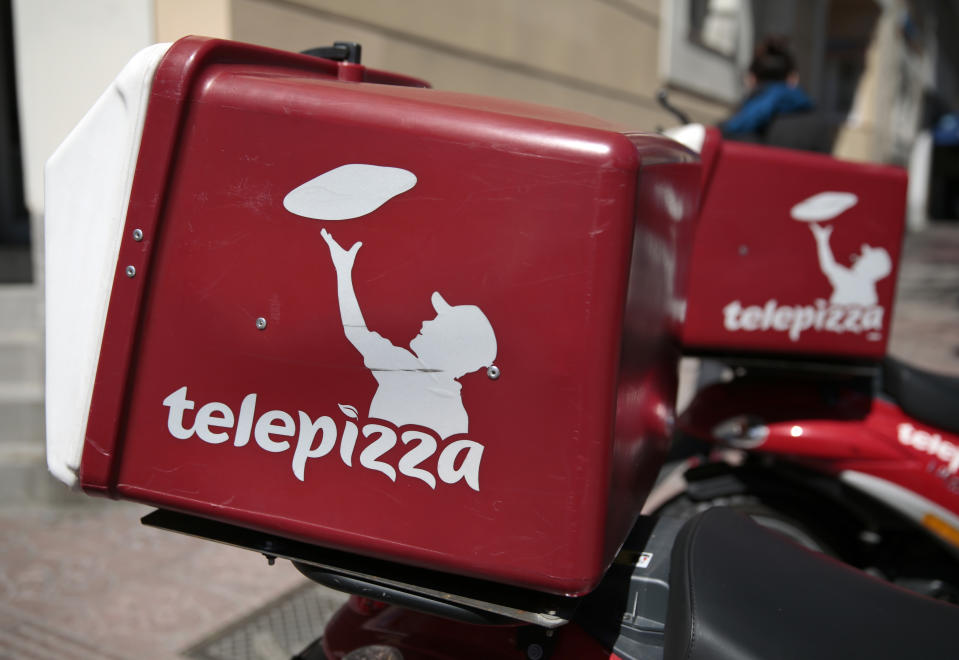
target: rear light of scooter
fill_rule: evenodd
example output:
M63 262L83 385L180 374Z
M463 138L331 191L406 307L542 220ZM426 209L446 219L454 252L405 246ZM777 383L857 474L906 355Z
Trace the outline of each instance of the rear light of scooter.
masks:
M923 526L938 536L956 547L959 547L959 530L940 517L928 512L922 517L921 522Z
M387 603L369 598L355 595L351 595L347 602L349 608L358 614L366 616L371 616L385 609L388 605Z

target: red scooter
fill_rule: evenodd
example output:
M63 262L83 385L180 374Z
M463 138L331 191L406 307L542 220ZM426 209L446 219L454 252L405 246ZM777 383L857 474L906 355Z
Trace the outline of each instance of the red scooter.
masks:
M640 522L598 589L578 603L569 621L557 629L488 620L484 625L450 613L435 614L375 584L366 584L365 596L352 596L328 624L323 637L297 657L305 660L326 658L412 660L422 658L608 659L693 658L761 658L951 657L954 653L950 627L956 624L955 607L900 589L809 550L727 508L714 507L685 521L666 515ZM327 576L304 571L325 584L339 585Z
M869 205L878 216L844 214L865 201L890 172L870 171L875 180L845 181L846 190L829 190L807 171L799 182L774 178L764 192L756 183L755 159L763 163L797 161L803 166L827 170L850 167L831 159L753 145L723 144L716 131L687 126L676 136L704 155L703 195L688 294L689 309L684 330L685 351L703 356L701 373L715 376L698 391L678 422L672 455L644 509L659 532L633 546L634 558L646 550L672 549L672 570L654 577L633 562L631 574L614 566L574 620L600 642L589 656L577 644L590 638L579 630L572 636L573 655L564 656L559 644L556 657L604 657L608 650L623 658L678 657L670 630L680 628L684 641L704 632L723 641L701 657L853 656L862 651L834 647L813 635L804 649L786 652L780 645L762 646L765 634L732 637L689 618L689 605L657 602L652 582L674 599L690 560L674 532L682 522L715 515L738 527L734 550L720 544L699 550L713 559L728 603L763 602L763 595L736 596L743 584L762 585L779 599L804 591L798 583L835 577L790 575L797 583L787 586L779 582L801 559L793 547L767 547L768 535L729 514L732 510L812 551L831 556L913 592L952 603L959 601L959 453L958 380L921 371L883 355L895 280L892 254L898 257L903 203ZM402 627L420 629L406 622L396 629L353 599L329 625L324 644L329 657L342 657L347 649L396 644L407 657L429 657L429 648L449 648L445 657L458 657L435 625L435 636L405 638ZM870 234L846 267L831 254L831 226ZM851 631L862 618L862 605L850 602L830 610L830 618L845 610L845 619L824 625ZM736 203L736 178L755 190L748 208ZM715 261L724 245L746 273L724 273L731 265ZM872 621L869 634L879 634L875 655L898 656ZM495 639L501 650L520 639L478 635L477 648ZM752 612L746 616L760 628L775 624ZM818 629L803 613L795 622L805 630ZM793 640L802 633L777 630L773 638ZM739 296L771 301L753 307L735 299ZM652 624L643 618L660 611L670 615ZM811 186L823 185L824 192L802 199ZM664 630L665 647L649 642ZM795 237L767 237L795 228ZM804 223L811 229L802 255ZM790 272L790 278L778 277L774 266ZM473 640L474 628L455 633ZM814 598L806 602L812 609L825 605ZM766 271L763 281L753 279L756 271ZM776 212L788 222L776 224ZM704 603L694 591L688 597Z
M827 192L802 200L807 174L800 183L785 183L768 174L769 185L750 199L750 208L734 207L726 183L749 168L749 163L721 163L729 155L734 161L763 147L722 143L715 132L689 126L676 132L707 156L710 150L723 154L713 167L720 184L707 178L695 248L704 260L692 264L689 298L691 312L685 330L686 351L703 355L701 387L680 419L672 459L685 458L649 499L646 510L695 511L719 504L738 508L800 542L914 590L953 602L959 599L959 419L959 379L926 372L884 355L903 219L903 202L874 205L875 187L856 188L836 177ZM748 283L734 275L725 292L713 281L724 267L713 260L721 240L741 264L747 278L762 268L768 275ZM849 166L818 155L794 154L796 159L830 168ZM755 255L757 243L788 232L764 256ZM887 172L871 171L876 186ZM788 157L784 151L765 148L775 156ZM736 341L747 332L753 344ZM787 197L786 204L766 198Z
M924 372L887 357L880 365L845 373L831 369L802 369L802 365L739 363L729 368L733 378L702 388L678 422L682 435L676 451L689 454L663 482L655 498L669 511L694 511L718 504L736 507L788 533L805 545L834 555L846 562L907 587L952 602L958 602L959 482L955 475L959 460L959 418L953 405L959 392L958 380Z
M663 136L631 132L575 113L424 89L423 81L364 67L349 44L315 57L193 37L139 53L47 165L47 422L49 466L55 475L89 493L155 505L143 523L290 559L309 578L355 595L303 658L649 658L902 656L951 657L959 609L890 585L806 549L725 507L640 514L662 467L675 426L674 406L680 346L689 350L863 362L883 353L901 228L875 218L902 203L905 181L901 172L724 143L704 132L700 155ZM854 268L832 255L848 248L863 222L870 236ZM756 180L772 170L783 175L756 193ZM824 294L802 269L827 278ZM812 242L811 255L796 248L799 236ZM769 277L770 262L789 276Z

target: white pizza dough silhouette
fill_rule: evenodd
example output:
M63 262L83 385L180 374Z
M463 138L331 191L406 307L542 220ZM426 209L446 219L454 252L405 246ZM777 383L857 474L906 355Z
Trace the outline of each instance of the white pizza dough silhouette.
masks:
M876 283L891 273L892 261L885 248L862 244L860 252L853 255L851 266L847 267L837 262L828 242L834 227L818 224L835 218L859 201L854 193L826 191L812 196L795 205L790 212L792 219L808 222L817 246L817 253L821 270L834 288L829 302L836 304L850 304L869 306L877 304Z
M369 214L397 195L412 188L417 182L416 176L406 169L363 164L346 164L324 173L295 188L286 195L283 202L285 208L292 213L312 219L332 221L352 219Z
M449 305L437 290L430 297L436 316L423 322L420 333L409 342L409 349L398 346L367 327L353 287L352 272L361 241L344 250L327 230L320 231L327 244L336 273L339 308L345 336L360 354L378 385L370 405L369 416L401 426L415 424L432 429L443 439L468 431L468 415L462 402L460 377L492 365L497 351L495 334L489 320L479 307L472 305ZM283 201L287 210L304 217L325 220L343 220L364 216L416 184L415 174L399 168L352 164L339 167L312 179L290 192Z

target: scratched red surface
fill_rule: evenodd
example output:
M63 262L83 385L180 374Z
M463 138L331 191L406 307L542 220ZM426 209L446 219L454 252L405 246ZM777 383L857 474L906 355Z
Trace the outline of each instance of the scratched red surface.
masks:
M569 113L422 89L337 81L335 67L301 56L193 37L173 45L155 78L125 232L142 227L147 239L122 243L80 475L85 488L367 554L559 593L585 593L597 582L633 522L663 456L673 400L676 352L667 348L678 325L668 312L679 307L699 166L689 153L658 136L633 136ZM357 460L373 439L360 431L349 467L339 454L348 423L379 423L366 415L378 384L344 335L334 270L322 229L346 248L362 240L352 278L368 327L403 348L435 314L430 295L438 290L451 305L478 305L496 333L498 380L479 369L460 378L469 432L437 440L437 449L415 466L434 476L434 485L403 473L401 462L412 446L400 441L376 459L393 468L393 478ZM282 206L286 193L312 178L350 162L401 168L416 174L416 185L367 215L348 221L318 221L292 214ZM182 388L193 406L183 410L182 425L189 429L202 405L219 401L221 442L173 438L169 396ZM269 435L271 452L238 430L243 398L256 393L251 425L269 411L284 411L297 423L293 436ZM334 419L337 445L327 455L303 462L299 479L293 461L303 419ZM483 447L475 482L438 480L440 453L458 439ZM128 279L121 270L132 262L139 275Z

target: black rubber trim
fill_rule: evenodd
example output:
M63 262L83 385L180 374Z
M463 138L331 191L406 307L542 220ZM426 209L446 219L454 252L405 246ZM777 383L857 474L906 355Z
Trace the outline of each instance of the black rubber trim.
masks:
M355 585L374 584L402 592L455 603L467 612L485 611L490 618L503 617L550 628L561 626L571 618L579 599L540 592L522 588L359 555L345 551L322 547L231 524L173 511L160 509L141 518L143 524L249 549L273 558L281 558L314 566L323 571L355 579Z
M433 598L369 580L365 580L345 575L332 570L324 569L294 561L293 565L304 575L315 582L336 590L400 606L427 614L477 625L504 625L515 623L512 619L492 613Z

